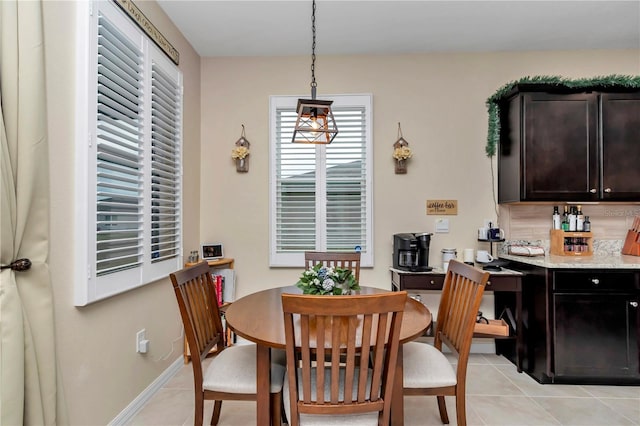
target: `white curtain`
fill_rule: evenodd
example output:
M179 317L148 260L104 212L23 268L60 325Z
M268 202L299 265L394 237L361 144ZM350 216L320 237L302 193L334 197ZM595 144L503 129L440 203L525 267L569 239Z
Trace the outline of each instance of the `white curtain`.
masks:
M66 416L57 365L55 344L53 300L48 268L49 207L48 160L42 8L41 1L1 0L0 5L0 161L1 166L0 199L0 273L0 425L53 425L66 423ZM19 259L30 259L32 267L25 271L17 271L9 266Z

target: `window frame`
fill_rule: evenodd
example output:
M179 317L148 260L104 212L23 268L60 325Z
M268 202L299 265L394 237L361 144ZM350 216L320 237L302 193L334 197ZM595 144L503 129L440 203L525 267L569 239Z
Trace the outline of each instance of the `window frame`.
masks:
M374 262L373 221L373 141L372 133L373 99L371 94L343 94L339 95L323 95L322 99L333 100L332 108L335 112L341 108L364 107L365 126L365 198L365 221L365 248L361 254L361 266L366 267L372 267ZM269 209L270 267L298 267L304 264L304 252L277 253L277 178L276 174L277 156L277 111L282 108L295 109L299 98L304 98L304 96L281 96L275 95L270 97L269 121L270 127L269 147L270 151L269 180ZM326 250L326 210L318 211L316 216L320 223L316 225L317 240L315 250L322 251ZM326 145L316 145L316 177L326 182ZM316 193L316 207L326 205L326 192L318 197ZM327 188L323 183L320 188Z
M74 305L83 306L145 285L163 278L183 265L182 246L183 107L183 73L125 13L113 1L76 2L76 49L75 139L74 202L73 211L75 220L74 269ZM142 49L143 90L141 95L143 112L143 133L141 145L144 154L140 164L143 172L142 183L143 204L141 212L142 222L142 262L139 266L98 276L96 271L97 249L97 136L97 80L98 18L101 13L123 33ZM177 133L177 212L178 232L175 256L165 260L153 262L152 256L151 203L151 89L152 64L171 76L179 91L178 109L179 129Z

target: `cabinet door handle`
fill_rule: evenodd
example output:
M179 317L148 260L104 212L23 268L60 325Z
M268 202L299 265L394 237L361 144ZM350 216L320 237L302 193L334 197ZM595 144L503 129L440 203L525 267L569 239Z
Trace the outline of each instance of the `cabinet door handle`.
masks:
M430 284L433 285L435 284L435 281L434 280L430 280Z
M591 281L594 285L599 285L600 281L598 278L592 278Z
M589 192L595 194L597 191L597 189L595 188L593 188L589 190Z
M638 307L638 302L636 301L631 301L630 304L630 306L634 307L634 308Z
M604 191L606 193L610 193L612 192L611 188L605 188Z
M491 286L491 284L492 286L491 281L487 281L486 284L486 286Z

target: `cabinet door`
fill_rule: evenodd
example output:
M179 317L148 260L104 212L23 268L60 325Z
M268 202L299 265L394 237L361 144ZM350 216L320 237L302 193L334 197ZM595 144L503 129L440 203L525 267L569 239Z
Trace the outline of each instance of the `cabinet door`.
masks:
M524 186L523 201L580 201L597 199L598 175L597 140L597 97L593 93L562 95L542 93L523 94L523 107L522 112L523 130L523 173L522 178Z
M601 378L640 378L639 365L638 330L638 297L617 294L555 293L553 306L554 314L554 372L556 378L575 377L596 379Z
M615 94L607 93L601 95L601 110L602 133L601 137L602 167L602 184L600 197L604 200L629 201L637 201L640 193L640 93Z

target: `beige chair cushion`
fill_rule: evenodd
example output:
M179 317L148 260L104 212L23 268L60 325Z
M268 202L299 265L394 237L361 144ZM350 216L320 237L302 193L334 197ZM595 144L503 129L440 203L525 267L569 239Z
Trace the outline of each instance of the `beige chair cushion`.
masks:
M410 342L403 345L403 372L404 388L432 388L456 385L457 381L455 371L451 364L444 354L433 346L429 344L417 342Z
M205 390L233 393L257 394L256 352L256 347L253 343L246 345L235 345L227 348L213 358L204 375L203 386ZM286 356L283 350L272 350L271 375L271 382L270 393L277 393L282 389L286 367Z
M300 425L311 426L323 426L346 425L352 426L369 425L378 425L378 411L373 413L357 414L335 416L333 415L316 415L300 414ZM283 390L283 398L286 416L289 420L291 416L289 385L288 378L285 378ZM330 379L330 369L325 370L325 396L328 397L331 380ZM311 378L312 398L315 398L316 374L317 369L313 368ZM340 370L340 383L344 384L344 370ZM301 370L299 368L298 373L298 384L302 386ZM369 391L371 378L369 377L367 381L367 392ZM358 373L356 370L353 383L357 383ZM354 390L353 397L356 398L357 390L354 385ZM344 394L341 389L339 396L342 400ZM299 394L300 396L302 391L300 388Z

